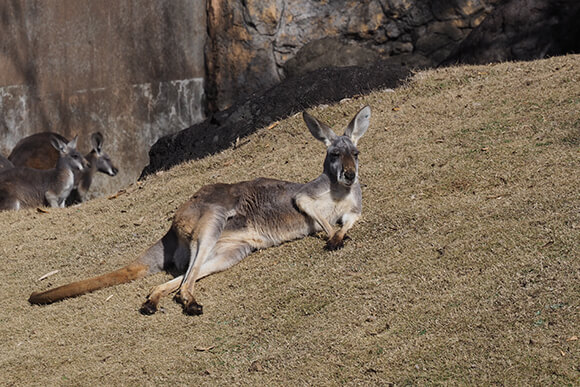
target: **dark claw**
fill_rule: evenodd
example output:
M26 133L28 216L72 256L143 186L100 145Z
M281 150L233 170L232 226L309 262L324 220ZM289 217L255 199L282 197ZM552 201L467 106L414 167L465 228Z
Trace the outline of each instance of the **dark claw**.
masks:
M193 302L188 305L184 307L183 312L188 315L193 316L195 316L203 314L203 306L195 302Z
M341 249L344 247L344 244L341 240L341 242L337 244L331 243L328 242L325 246L325 249L329 251L333 251Z
M139 310L142 315L152 315L157 312L157 307L151 300L147 300L141 307L140 310Z
M326 244L325 249L331 251L340 249L344 247L344 241L343 239L333 238L329 240L328 240Z

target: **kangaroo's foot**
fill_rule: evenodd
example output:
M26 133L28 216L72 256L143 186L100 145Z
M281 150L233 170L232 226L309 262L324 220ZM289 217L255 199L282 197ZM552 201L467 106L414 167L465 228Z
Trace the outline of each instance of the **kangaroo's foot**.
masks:
M203 306L194 301L193 301L183 307L183 312L186 314L191 316L195 316L203 314Z
M188 315L194 316L197 315L201 315L203 312L203 306L197 303L193 297L189 299L180 292L179 292L174 296L174 300L183 306L183 312Z
M144 302L140 309L140 313L144 315L152 315L157 312L158 308L157 309L157 304L152 301L149 298L148 300Z
M187 300L182 294L183 293L179 292L174 295L174 300L179 304L183 306L185 306L186 305L188 301Z
M331 251L340 249L344 247L344 239L338 235L336 233L333 237L328 240L325 246L325 249Z

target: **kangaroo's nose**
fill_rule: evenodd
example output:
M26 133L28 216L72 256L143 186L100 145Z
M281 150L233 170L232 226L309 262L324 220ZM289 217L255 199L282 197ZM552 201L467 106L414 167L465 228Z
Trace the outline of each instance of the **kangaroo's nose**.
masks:
M353 181L355 179L356 175L355 171L351 170L348 170L344 172L344 174L345 178L349 180L349 181Z

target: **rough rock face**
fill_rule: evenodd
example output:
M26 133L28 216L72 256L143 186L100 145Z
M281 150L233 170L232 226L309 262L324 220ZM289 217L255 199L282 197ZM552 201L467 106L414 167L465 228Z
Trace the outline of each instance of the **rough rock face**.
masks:
M576 0L511 0L496 7L492 13L461 43L443 64L462 63L479 64L511 60L531 60L556 55L580 51L580 2Z
M193 158L199 158L231 145L238 137L242 137L276 119L281 118L317 103L337 101L344 97L368 90L395 85L407 75L409 68L459 62L476 63L520 59L529 59L580 51L579 1L573 0L512 0L500 5L481 23L489 7L478 1L435 1L431 3L399 1L324 2L316 3L298 0L289 5L283 0L272 2L266 7L259 1L246 1L226 9L217 7L223 2L214 0L213 19L208 24L215 29L216 39L211 49L223 54L207 59L214 67L211 99L216 109L259 85L266 87L272 83L277 84L266 92L254 94L251 98L215 115L212 119L187 129L176 135L162 138L150 151L150 162L142 176ZM242 54L238 63L227 55L228 50ZM348 19L338 10L339 6L348 8ZM254 52L251 48L254 41L260 42L260 49ZM458 44L472 27L476 27L462 44ZM232 88L227 90L221 82L227 82ZM298 14L299 4L306 8ZM356 66L341 69L335 66ZM253 74L258 69L261 77ZM278 84L278 79L289 77ZM254 82L244 83L251 78Z
M161 138L150 150L150 163L143 171L141 177L184 161L205 156L231 145L236 140L273 121L318 103L337 101L345 97L382 87L393 87L406 77L411 68L434 66L444 59L470 31L482 21L498 0L409 1L404 0L323 1L303 0L245 1L207 0L207 15L208 37L206 48L206 96L208 111L214 113L212 118L176 134Z
M369 67L338 67L321 69L302 75L286 79L272 88L260 93L256 93L250 98L214 115L209 119L173 135L161 138L150 150L150 164L143 170L141 178L160 170L165 170L182 162L203 157L233 145L237 140L274 121L302 111L312 106L325 103L337 102L344 98L366 93L374 89L396 87L410 75L409 71L398 65L394 65L383 62L378 62Z
M208 23L216 37L210 48L216 55L208 59L213 71L213 104L215 109L259 86L266 87L284 77L289 77L266 92L256 94L207 120L172 136L164 137L151 148L149 164L141 176L170 167L180 162L205 156L231 145L235 140L273 121L318 103L337 101L344 97L380 87L393 87L408 74L408 68L458 62L479 63L516 59L529 59L580 51L579 3L575 0L512 0L496 7L488 18L480 22L490 7L479 1L428 2L386 1L337 2L279 1L267 3L252 0L220 9L221 1L213 0L212 20ZM229 51L240 54L238 63L225 53ZM467 32L479 25L462 44L458 44ZM260 49L252 51L252 42L258 42ZM340 12L338 6L347 8L349 12ZM225 81L233 89L225 89ZM343 68L325 66L356 66Z
M225 109L239 99L252 93L272 86L288 76L295 76L326 66L364 66L388 58L404 66L421 67L433 66L444 60L460 41L484 19L498 0L438 0L426 1L392 0L322 1L304 0L244 1L208 0L208 43L206 49L208 75L206 92L209 110L216 111Z

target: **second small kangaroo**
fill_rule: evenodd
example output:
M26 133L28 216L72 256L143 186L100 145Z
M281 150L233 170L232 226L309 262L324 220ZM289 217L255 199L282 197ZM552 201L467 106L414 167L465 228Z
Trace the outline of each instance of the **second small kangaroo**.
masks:
M362 196L358 176L358 150L356 145L369 126L371 110L367 105L355 115L342 136L337 136L331 128L304 112L303 118L312 135L327 146L322 175L305 184L263 178L231 184L216 184L204 186L178 208L169 231L156 243L143 252L135 262L113 272L44 291L32 293L28 301L33 304L48 304L65 298L78 296L102 288L131 281L164 270L173 270L184 274L154 288L140 309L141 313L148 315L156 312L161 298L174 292L176 301L182 304L184 313L191 315L202 314L202 307L194 298L194 287L197 280L214 273L228 269L256 250L274 246L286 241L297 239L324 230L328 236L327 248L331 250L341 248L346 234L360 216L362 208ZM333 226L337 224L341 225L337 231Z

